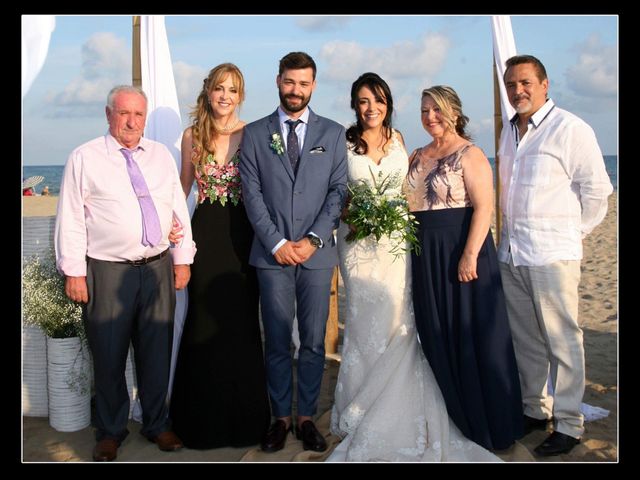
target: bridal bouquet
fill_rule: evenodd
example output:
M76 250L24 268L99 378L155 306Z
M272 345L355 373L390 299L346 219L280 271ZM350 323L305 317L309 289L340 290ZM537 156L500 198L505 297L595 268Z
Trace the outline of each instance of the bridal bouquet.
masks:
M396 189L400 186L401 180L399 174L383 176L381 171L376 177L370 169L372 182L361 179L358 183L349 185L350 199L346 214L342 219L353 228L345 238L349 242L360 240L372 235L378 240L384 235L395 241L391 253L396 256L406 253L405 243L409 243L409 249L419 254L421 248L417 236L417 220L408 210L408 204L406 199L401 193L391 194L386 191L390 189Z

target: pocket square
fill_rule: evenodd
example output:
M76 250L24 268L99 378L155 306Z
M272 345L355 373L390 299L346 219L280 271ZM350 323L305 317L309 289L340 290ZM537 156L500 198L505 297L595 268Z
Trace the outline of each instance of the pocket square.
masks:
M314 148L310 149L309 153L313 154L316 153L323 153L327 150L322 146L318 146L316 147L312 147Z

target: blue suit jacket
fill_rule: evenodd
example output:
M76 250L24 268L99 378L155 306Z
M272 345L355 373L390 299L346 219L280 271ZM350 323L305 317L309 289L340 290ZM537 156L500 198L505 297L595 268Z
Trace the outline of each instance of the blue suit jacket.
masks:
M298 241L311 231L323 240L324 246L316 251L303 265L310 269L331 268L338 264L337 249L333 232L338 226L347 191L347 160L345 129L334 121L321 117L310 111L309 120L296 176L291 166L286 151L279 155L270 147L273 133L278 133L283 140L277 110L272 114L245 126L240 151L240 170L245 208L255 234L250 256L250 264L259 268L283 268L274 258L270 251L283 239Z

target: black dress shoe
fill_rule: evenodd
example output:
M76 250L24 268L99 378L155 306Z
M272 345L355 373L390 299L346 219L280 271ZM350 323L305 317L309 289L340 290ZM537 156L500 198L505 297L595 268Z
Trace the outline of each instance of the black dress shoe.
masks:
M305 420L302 424L296 431L296 439L303 440L303 450L310 450L318 452L324 452L327 448L327 444L324 438L317 429L314 423L310 420Z
M266 452L275 452L281 450L285 445L287 433L293 430L291 424L287 429L286 423L282 420L278 420L270 426L261 443L261 449Z
M576 445L580 443L580 439L569 436L560 432L555 431L550 434L544 442L534 449L534 451L537 455L544 456L550 456L569 453L573 448Z
M523 427L524 435L528 434L534 430L540 430L545 431L550 420L551 419L540 419L534 418L523 414Z

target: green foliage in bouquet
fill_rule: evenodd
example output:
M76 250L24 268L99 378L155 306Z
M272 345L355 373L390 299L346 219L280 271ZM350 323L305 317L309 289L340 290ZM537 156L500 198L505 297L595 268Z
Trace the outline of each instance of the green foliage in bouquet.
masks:
M72 301L66 296L65 291L64 277L59 274L55 266L55 259L51 256L44 259L33 257L24 264L22 277L23 297L23 320L25 324L39 326L47 336L54 338L66 338L79 337L84 338L84 330L82 320L82 310L80 304Z
M400 255L407 251L404 245L408 243L409 250L419 254L421 249L417 236L417 221L408 209L408 203L403 194L385 194L389 188L397 188L401 182L399 174L383 176L381 171L376 177L369 167L372 179L371 183L363 179L357 183L349 185L350 200L344 221L353 227L345 239L349 242L360 240L372 235L379 241L382 236L386 236L394 241L394 245L390 253L396 256Z

